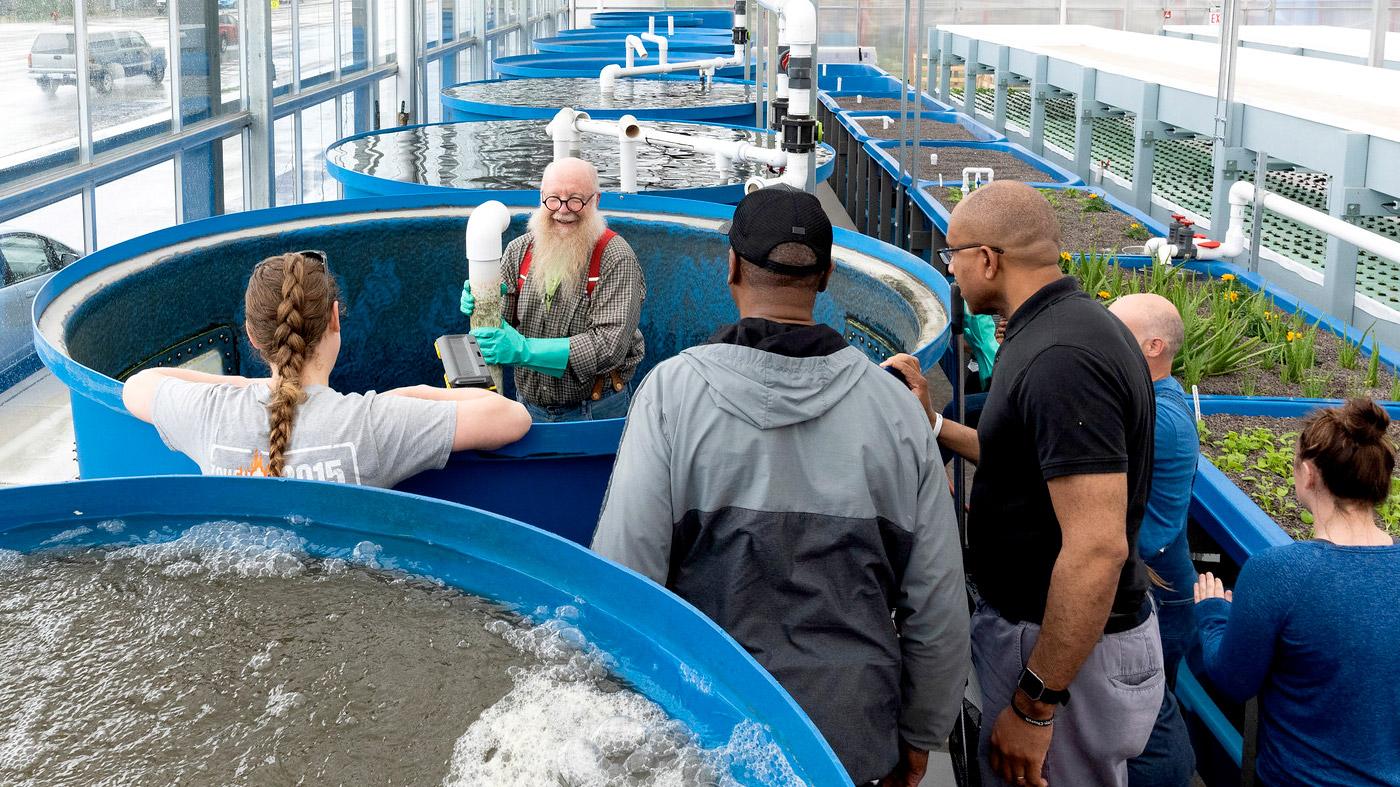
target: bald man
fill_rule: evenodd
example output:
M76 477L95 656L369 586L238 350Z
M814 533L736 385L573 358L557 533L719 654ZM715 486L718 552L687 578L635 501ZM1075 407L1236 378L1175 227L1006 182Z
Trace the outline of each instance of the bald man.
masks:
M1166 586L1153 585L1150 590L1156 601L1168 687L1151 738L1143 753L1129 762L1130 787L1177 787L1190 784L1195 761L1188 730L1172 692L1177 667L1194 632L1192 588L1196 572L1191 559L1186 532L1187 516L1199 452L1199 440L1192 408L1180 384L1171 375L1174 359L1184 343L1184 324L1172 302L1156 294L1132 294L1117 299L1109 309L1131 331L1145 358L1152 378L1156 404L1152 484L1138 543L1138 554Z
M972 488L968 526L971 574L979 596L972 623L973 657L983 695L982 776L985 785L1126 785L1128 759L1143 751L1163 697L1161 644L1136 543L1150 485L1154 421L1153 393L1146 363L1130 332L1059 269L1060 230L1051 208L1041 193L1017 181L996 181L976 190L953 210L942 255L973 312L1009 315L1004 340L978 429L935 420L940 441L979 465Z
M515 366L516 395L536 421L591 420L626 416L633 376L644 354L644 339L638 327L646 286L635 254L623 237L608 229L598 207L599 188L597 171L592 164L577 158L561 158L547 166L541 179L541 205L530 218L529 231L508 244L501 261L503 285L502 326L473 329L487 363ZM465 281L459 306L469 317L476 304Z

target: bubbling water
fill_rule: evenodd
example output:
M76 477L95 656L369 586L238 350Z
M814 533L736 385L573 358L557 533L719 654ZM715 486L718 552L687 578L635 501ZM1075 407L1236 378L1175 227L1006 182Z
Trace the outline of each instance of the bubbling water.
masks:
M28 554L0 549L0 784L177 783L261 784L326 783L612 785L719 785L735 783L799 784L762 727L742 725L727 744L709 750L659 706L611 676L612 660L583 637L576 607L534 610L533 621L439 583L386 570L393 563L378 544L365 540L339 558L313 559L307 540L290 529L218 521L189 528L175 539L104 549L66 546ZM100 528L114 535L126 527L119 523Z

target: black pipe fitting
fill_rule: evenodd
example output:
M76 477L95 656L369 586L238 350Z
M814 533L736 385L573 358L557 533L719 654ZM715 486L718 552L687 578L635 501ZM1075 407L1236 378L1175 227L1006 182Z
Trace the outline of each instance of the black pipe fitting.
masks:
M787 71L790 89L812 89L812 71L813 65L811 56L805 57L792 57L788 58Z
M770 126L774 131L782 129L782 120L787 115L788 101L786 98L776 98L771 101L771 121Z
M782 150L791 153L805 154L815 149L817 143L816 138L816 120L808 114L801 116L784 116L782 122Z
M749 30L745 27L734 27L732 30L732 43L736 45L745 45L749 43Z

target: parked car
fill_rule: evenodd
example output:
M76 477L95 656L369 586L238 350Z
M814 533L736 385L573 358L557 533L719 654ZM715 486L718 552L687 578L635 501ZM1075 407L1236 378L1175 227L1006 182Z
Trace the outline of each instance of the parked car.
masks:
M51 275L80 257L77 251L54 239L30 232L0 232L0 342L0 378L9 369L24 360L32 351L31 313L33 301L42 285Z
M164 48L151 46L139 32L132 30L94 30L89 33L89 80L99 93L110 93L117 79L144 75L156 85L164 80L167 60ZM40 32L33 43L28 59L29 75L43 91L53 93L62 84L77 85L77 70L74 32Z
M219 39L221 52L226 52L230 45L237 45L239 38L239 28L237 18L234 14L223 13L219 15Z

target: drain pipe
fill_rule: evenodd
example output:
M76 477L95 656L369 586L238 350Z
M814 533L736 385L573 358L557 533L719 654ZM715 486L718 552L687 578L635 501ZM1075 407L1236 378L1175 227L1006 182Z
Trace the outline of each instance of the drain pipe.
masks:
M500 289L502 280L500 262L503 255L503 235L510 223L510 214L504 203L490 199L473 209L468 219L465 236L469 286L476 305L470 320L471 328L500 326L501 317L501 300ZM487 368L498 391L502 390L502 371L499 365L492 365Z
M546 127L546 131L553 143L553 160L570 157L576 157L579 151L579 143L580 139L574 118L580 115L586 119L587 115L565 107L559 111Z
M1224 242L1190 238L1186 247L1170 243L1168 238L1152 238L1145 244L1148 254L1161 261L1177 258L1209 260L1232 258L1244 253L1250 242L1244 228L1246 209L1258 200L1260 207L1327 234L1383 258L1400 262L1400 243L1343 220L1268 191L1261 193L1249 181L1236 181L1228 191L1229 216Z
M626 68L631 70L634 66L634 53L637 57L644 58L649 57L641 39L636 35L630 34L626 36L624 43Z
M670 36L675 34L674 22L674 16L669 15L666 17L667 21L667 35ZM654 34L655 30L656 17L653 15L648 16L648 32Z
M785 40L790 47L787 57L786 80L779 76L779 95L788 99L780 110L775 100L775 117L781 117L781 149L788 154L788 165L781 177L774 180L751 178L746 184L746 192L779 182L805 190L816 147L816 122L811 114L813 82L813 49L816 44L816 10L811 0L757 0L763 7L778 13L780 20L780 42Z
M616 133L619 143L621 179L621 193L637 193L636 163L637 139L640 134L640 129L634 116L627 114L621 117L616 124ZM591 120L587 123L596 122Z
M699 70L703 79L713 74L717 69L733 66L742 66L744 62L744 54L748 40L746 12L746 0L736 0L733 12L734 16L733 38L734 44L733 53L727 57L718 57L699 60L668 63L664 61L658 64L642 66L632 66L630 59L626 67L615 64L606 65L599 73L600 88L606 93L610 93L614 88L618 77L663 73L672 73L678 71Z

